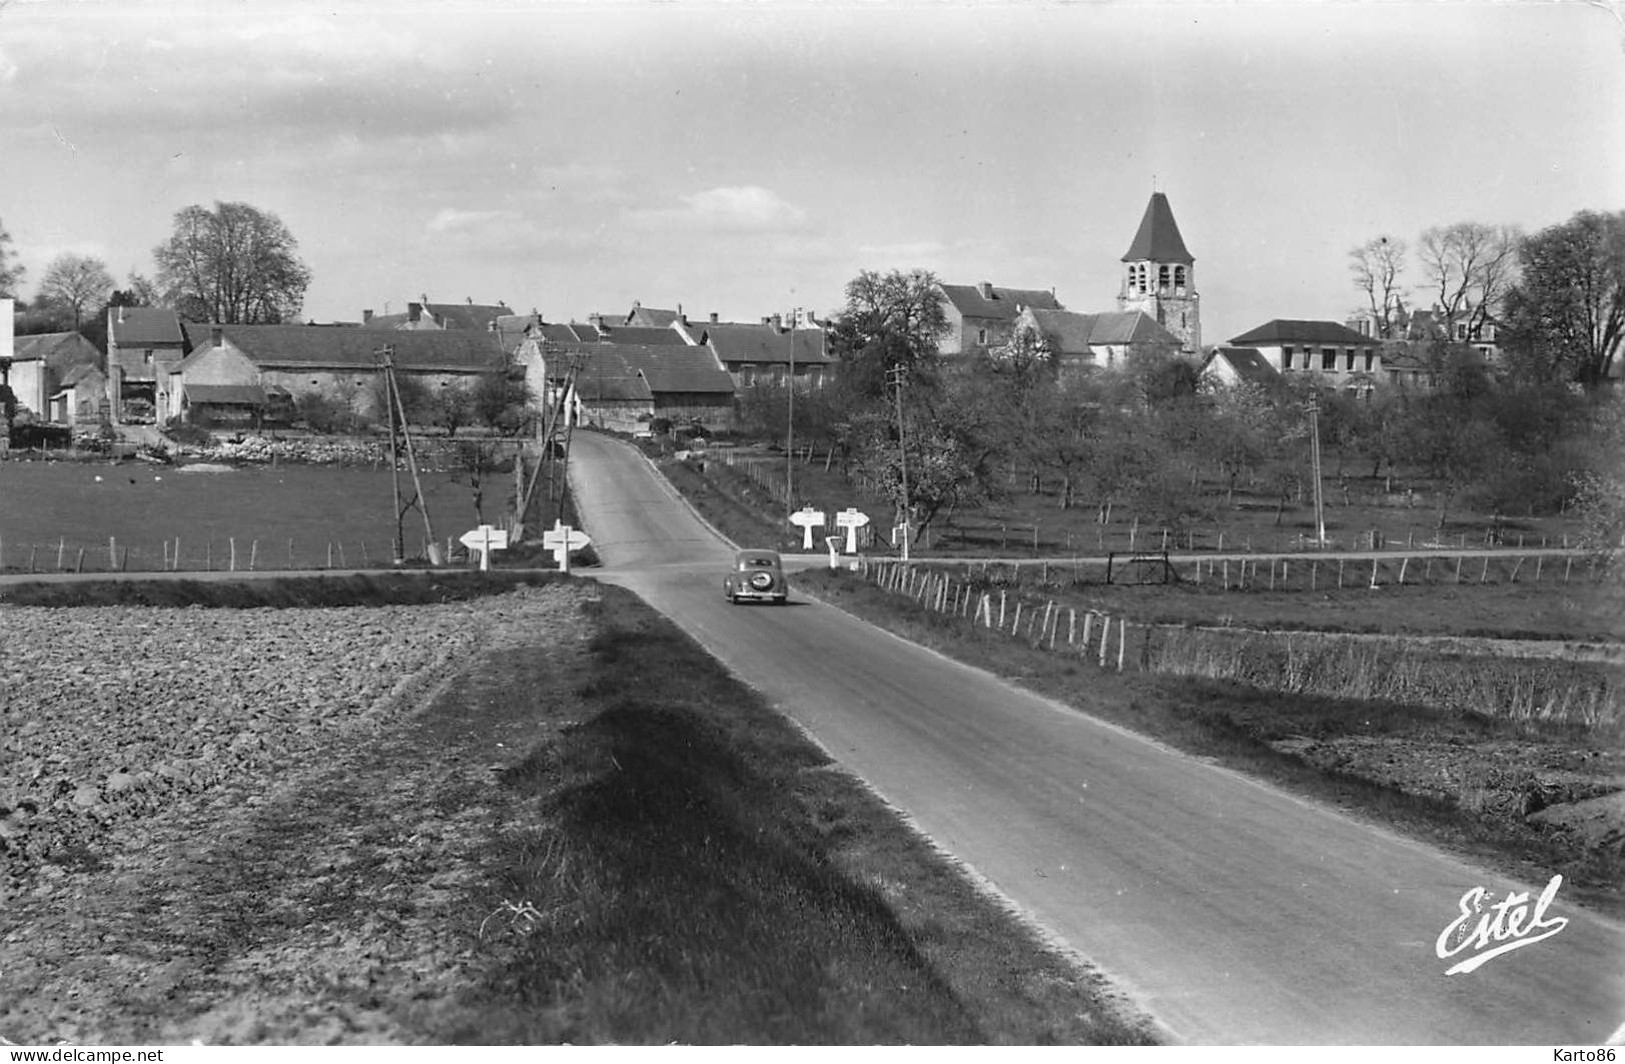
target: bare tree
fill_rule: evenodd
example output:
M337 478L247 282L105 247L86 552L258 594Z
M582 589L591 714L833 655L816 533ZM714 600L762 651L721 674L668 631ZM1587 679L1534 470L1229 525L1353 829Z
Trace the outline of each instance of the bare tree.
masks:
M1404 241L1382 235L1350 251L1350 269L1357 287L1365 293L1379 339L1392 339L1397 315L1402 306L1399 279L1404 269L1407 246Z
M1516 280L1520 232L1513 226L1494 227L1472 222L1463 222L1448 226L1430 228L1422 234L1419 258L1447 325L1464 317L1469 337L1489 318L1498 316L1501 302Z
M199 315L220 323L277 323L297 317L311 277L308 267L297 257L297 241L279 218L245 203L216 203L213 210L195 204L176 212L172 237L153 251L162 287L177 292L175 305L187 315Z
M54 258L40 283L39 300L64 314L71 313L74 331L80 330L86 310L98 308L106 303L114 288L114 282L104 263L97 258L66 253Z

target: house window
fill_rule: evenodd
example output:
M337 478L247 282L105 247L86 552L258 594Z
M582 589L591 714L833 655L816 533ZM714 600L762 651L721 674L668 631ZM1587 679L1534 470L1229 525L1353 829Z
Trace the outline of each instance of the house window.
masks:
M1336 371L1336 353L1335 349L1329 348L1323 348L1322 353L1322 360L1321 367L1323 371Z
M1282 346L1281 367L1284 370L1291 370L1294 350L1291 346Z
M152 349L148 349L143 352L143 363L150 366L153 362L154 353Z
M1346 349L1345 356L1345 370L1348 372L1354 372L1356 367L1355 361L1356 357L1354 349Z
M986 328L979 328L977 332L977 342L984 345L987 343L988 335Z
M1374 368L1374 353L1368 349L1364 354L1364 368L1366 372L1371 372Z
M1457 322L1454 327L1455 333L1455 340L1460 341L1465 341L1468 336L1468 330L1467 323L1463 322Z

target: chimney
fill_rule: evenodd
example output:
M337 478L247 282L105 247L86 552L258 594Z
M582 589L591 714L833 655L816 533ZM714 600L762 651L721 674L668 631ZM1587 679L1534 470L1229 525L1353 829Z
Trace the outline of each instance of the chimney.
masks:
M772 315L772 324L775 330L782 332L784 327L783 324L783 319L781 314L776 313Z
M222 326L218 324L213 324L210 331L212 346L218 348L223 347L223 330Z
M408 321L415 324L420 320L423 304L418 302L408 302Z
M762 316L761 319L760 324L766 326L772 324L773 320L771 316Z
M709 313L709 322L714 324L719 322L719 313L714 311Z
M465 297L467 305L473 306L473 301L471 296Z
M977 289L982 298L988 300L995 298L993 292L993 287L990 282L983 281L977 285Z
M363 324L367 324L373 319L374 313L373 309L364 309L362 313Z
M125 312L125 307L121 304L118 308L117 322L121 324L124 322L125 318L124 310Z

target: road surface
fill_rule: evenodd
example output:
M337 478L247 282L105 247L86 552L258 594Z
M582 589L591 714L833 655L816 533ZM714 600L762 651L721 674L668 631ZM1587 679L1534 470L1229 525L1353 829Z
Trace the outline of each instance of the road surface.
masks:
M999 889L1058 939L1093 962L1179 1041L1198 1044L1598 1044L1615 1036L1625 1018L1625 926L1568 905L1560 886L1544 921L1568 920L1559 931L1452 976L1435 950L1440 933L1461 917L1464 894L1483 886L1485 911L1514 890L1539 897L1545 882L1514 882L1169 749L934 654L800 595L787 607L726 605L719 590L729 551L633 448L584 431L573 440L571 476L584 522L605 565L600 577L623 584L666 613L938 842Z

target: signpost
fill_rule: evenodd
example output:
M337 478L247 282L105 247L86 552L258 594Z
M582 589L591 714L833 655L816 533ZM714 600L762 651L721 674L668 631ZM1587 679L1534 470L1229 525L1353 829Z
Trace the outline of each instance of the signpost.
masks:
M543 532L542 541L544 548L552 551L562 573L569 573L569 551L583 548L591 542L589 537L583 532L556 520L552 529Z
M813 529L824 526L826 522L826 515L809 505L793 513L789 517L790 522L802 528L804 537L803 544L803 551L810 551L814 548L813 535Z
M841 535L830 535L824 537L829 556L829 569L833 571L839 569L839 552L842 539Z
M845 553L853 554L857 552L857 545L856 538L858 529L867 525L871 518L854 508L850 507L834 515L836 527L845 529Z
M460 542L471 551L477 551L480 555L480 571L484 572L489 570L490 551L508 549L508 532L483 524L476 529L465 533L460 538Z

